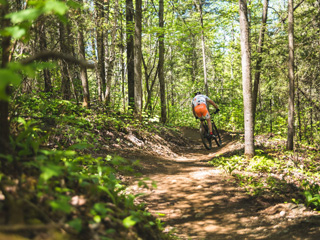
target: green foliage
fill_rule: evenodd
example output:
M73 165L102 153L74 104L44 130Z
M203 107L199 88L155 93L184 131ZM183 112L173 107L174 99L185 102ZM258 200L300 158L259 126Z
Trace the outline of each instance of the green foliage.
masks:
M303 194L305 198L305 204L308 208L309 206L315 208L316 210L320 210L320 186L316 183L311 183L308 181L303 180L302 184L303 190L304 188Z
M253 196L259 196L263 194L269 195L277 197L284 196L289 193L291 188L290 183L294 181L297 183L297 188L300 188L300 193L303 197L306 206L318 209L320 208L320 188L318 184L314 182L320 177L318 171L320 167L318 160L320 156L315 152L300 153L304 155L304 163L300 162L300 156L292 156L292 153L278 154L278 151L282 152L281 148L274 152L269 150L270 153L268 154L261 150L256 150L256 156L248 161L243 155L233 155L230 157L217 157L212 159L209 163L224 170L224 172L233 176L237 184L245 189L247 193ZM291 201L296 202L304 201L298 196ZM289 159L296 159L296 161L288 160ZM297 191L295 189L291 191Z
M24 201L31 201L41 209L40 211L47 211L52 219L57 219L63 216L68 226L75 231L73 234L81 234L82 231L88 228L90 224L98 224L109 230L98 234L100 238L106 237L113 238L117 231L111 231L115 226L108 221L110 219L118 224L117 229L125 228L129 229L140 223L139 228L156 228L160 229L159 221L153 218L150 213L146 212L142 205L134 204L135 196L126 193L126 188L118 177L118 173L132 173L131 163L123 158L108 155L103 157L94 157L90 155L81 155L76 152L86 147L85 143L70 146L69 150L56 150L44 149L41 147L41 140L40 136L42 132L35 121L29 121L19 118L17 122L19 125L19 133L16 138L12 139L12 147L16 154L4 156L11 161L6 163L6 169L11 169L11 166L15 166L15 171L20 171L25 174L16 177L7 172L1 173L1 184L5 186L10 183L12 178L16 178L23 185L17 186L17 191L24 192L25 196ZM83 199L89 212L84 214L82 204L79 204L75 199ZM30 186L27 179L32 179ZM64 120L69 121L66 117ZM145 185L141 183L140 186Z

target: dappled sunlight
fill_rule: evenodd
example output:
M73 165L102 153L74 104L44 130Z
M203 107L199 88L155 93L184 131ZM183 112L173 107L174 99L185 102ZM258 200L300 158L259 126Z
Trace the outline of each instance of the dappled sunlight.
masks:
M267 208L281 202L273 203L258 201L247 194L243 188L239 188L233 183L233 179L222 170L214 167L207 162L215 157L233 154L240 151L242 146L238 143L234 143L230 137L223 135L224 142L222 148L215 148L210 151L204 150L200 143L194 147L183 149L177 157L153 157L141 156L142 166L140 170L144 177L150 177L149 186L153 180L157 182L157 188L148 188L136 187L134 182L130 188L133 192L145 193L136 199L137 202L145 202L149 212L164 221L167 231L174 230L175 234L181 239L259 239L263 238L272 239L287 239L279 237L286 234L287 228L294 232L295 227L301 220L301 215L294 214L290 215L288 210L272 211ZM286 219L279 215L285 211L290 218ZM312 216L304 215L307 219ZM319 218L313 221L320 222Z

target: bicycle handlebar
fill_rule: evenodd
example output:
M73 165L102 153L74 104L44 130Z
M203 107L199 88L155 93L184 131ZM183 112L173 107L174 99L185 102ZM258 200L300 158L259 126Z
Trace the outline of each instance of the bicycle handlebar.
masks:
M215 111L210 113L212 116L212 114L216 114L220 112L220 109L216 109Z

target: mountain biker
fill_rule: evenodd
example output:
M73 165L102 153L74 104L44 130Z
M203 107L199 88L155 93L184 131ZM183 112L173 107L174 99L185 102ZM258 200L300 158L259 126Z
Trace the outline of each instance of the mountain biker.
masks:
M201 92L197 92L194 97L192 101L192 107L193 115L194 115L196 119L202 119L202 120L206 119L208 124L210 135L211 138L213 136L211 118L207 107L207 103L209 103L215 107L216 109L216 113L220 111L218 105L206 95L202 95ZM202 122L201 120L201 124L202 126Z

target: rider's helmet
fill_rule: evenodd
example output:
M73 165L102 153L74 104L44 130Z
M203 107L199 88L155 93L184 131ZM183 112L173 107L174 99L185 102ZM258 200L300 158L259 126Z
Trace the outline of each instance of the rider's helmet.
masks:
M200 95L201 95L201 92L197 92L196 91L195 96Z

